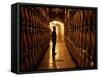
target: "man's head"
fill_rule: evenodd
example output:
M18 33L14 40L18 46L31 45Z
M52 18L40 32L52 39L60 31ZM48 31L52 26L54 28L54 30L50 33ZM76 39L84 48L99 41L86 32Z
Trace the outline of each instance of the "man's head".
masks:
M54 25L53 30L54 31L56 31L56 27Z

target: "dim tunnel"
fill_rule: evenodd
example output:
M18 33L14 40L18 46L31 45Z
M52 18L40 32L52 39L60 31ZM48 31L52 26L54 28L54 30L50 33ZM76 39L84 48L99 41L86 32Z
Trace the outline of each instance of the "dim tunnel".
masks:
M56 26L56 31L57 37L55 49L56 54L54 57L52 54L52 43L54 42L51 41L52 39L50 41L50 46L44 56L38 67L38 69L42 70L40 69L44 70L42 69L46 70L44 69L58 69L71 68L75 68L76 66L76 65L72 59L70 55L70 54L66 48L64 41L64 23L59 21L52 21L51 23L50 21L50 26L51 32L51 34L53 30L53 26Z
M96 13L94 9L78 9L80 8L75 9L57 8L37 7L27 6L29 7L23 6L21 6L20 13L21 17L20 18L21 22L20 23L21 27L20 28L20 66L22 68L19 70L23 72L40 70L57 69L62 69L81 68L95 68L96 66ZM56 41L55 46L52 40L53 39L52 35L54 30L56 34ZM55 48L54 52L53 50L53 48ZM55 54L53 54L51 53L55 52Z

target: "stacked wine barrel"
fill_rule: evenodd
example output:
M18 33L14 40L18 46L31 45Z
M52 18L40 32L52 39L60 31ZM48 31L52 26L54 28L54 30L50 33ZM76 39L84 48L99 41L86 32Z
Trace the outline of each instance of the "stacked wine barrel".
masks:
M70 52L73 58L76 62L79 68L80 67L96 67L96 52L97 54L96 50L97 52L96 47L96 10L94 9L66 9L65 14L66 12L65 19L65 38L64 36L65 40L66 46Z
M49 21L48 16L48 8L44 8L29 6L22 5L20 8L20 67L22 72L27 71L31 71L35 70L37 66L44 54L48 48L49 47L50 35Z

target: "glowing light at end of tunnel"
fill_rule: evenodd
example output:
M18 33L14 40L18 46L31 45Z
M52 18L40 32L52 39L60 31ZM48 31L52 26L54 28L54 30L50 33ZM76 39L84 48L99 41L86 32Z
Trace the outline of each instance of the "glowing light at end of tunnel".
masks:
M50 22L50 28L52 32L53 30L53 26L56 26L56 30L57 36L58 37L57 40L62 40L63 42L64 38L64 23L59 21L54 21Z
M52 32L53 30L54 25L55 27L55 23L51 22L50 23L50 28Z
M50 28L52 31L53 29L52 28L54 27L52 26L57 26L58 23L61 27L61 29L65 29L63 28L64 26L63 27L64 23L59 21L53 21L51 22L50 23Z
M51 31L53 31L53 26L56 26L56 30L57 38L58 41L57 42L57 44L60 39L61 40L65 39L64 38L64 23L59 21L52 21L51 23L50 21L50 25L49 23ZM50 49L49 62L49 67L52 68L54 67L53 63L52 50L52 41L50 41ZM59 48L58 44L57 45L56 43L56 47L55 51L57 54L55 58L56 59L58 59L60 55L58 52L59 52ZM59 68L59 67L58 66L58 68Z

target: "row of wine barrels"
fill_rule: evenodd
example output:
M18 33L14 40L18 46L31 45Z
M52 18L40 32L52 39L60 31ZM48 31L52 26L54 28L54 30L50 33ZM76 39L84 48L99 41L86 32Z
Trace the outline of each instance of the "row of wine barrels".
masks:
M95 56L96 58L96 10L94 9L77 9L73 14L69 12L69 17L71 18L66 17L66 20L70 20L66 22L68 23L65 22L66 26L65 24L65 41L66 45L70 51L72 55L76 61L79 67L95 67L96 65L96 60ZM70 42L66 41L67 40L68 40L69 38ZM67 11L66 15L67 17L68 9ZM95 60L94 59L95 57Z
M37 7L36 9L36 7L28 6L21 6L21 10L20 8L21 15L20 13L21 17L20 17L23 22L20 23L24 26L28 25L26 26L30 26L38 28L48 28L47 23L48 25L48 17L47 19L48 15L45 17L43 16L45 15L39 14L43 12ZM48 8L44 8L46 9ZM44 10L46 11L48 10ZM44 11L43 13L45 13ZM46 14L47 14L47 13L46 12ZM41 22L42 22L42 23L41 24ZM40 25L41 25L41 26L40 27Z
M21 21L20 26L20 44L21 42L20 47L20 62L21 72L24 72L31 71L35 70L39 62L42 58L48 47L49 47L50 35L49 22L43 14L44 12L47 16L47 14L46 10L37 7L37 8L30 6L26 5L28 6L23 6L25 5L21 6L20 11L20 23ZM42 9L43 13L41 11Z

